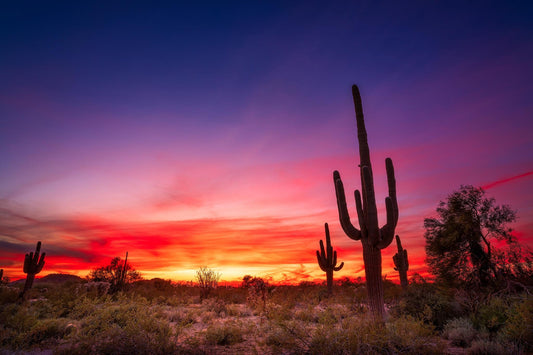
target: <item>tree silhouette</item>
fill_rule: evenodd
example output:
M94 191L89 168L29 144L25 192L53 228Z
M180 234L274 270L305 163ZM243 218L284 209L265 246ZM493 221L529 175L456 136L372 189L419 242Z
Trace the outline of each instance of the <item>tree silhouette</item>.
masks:
M506 225L516 220L515 212L506 205L495 205L495 199L485 197L485 190L467 185L449 195L446 201L441 201L437 209L438 217L424 219L427 260L431 272L436 276L438 280L452 286L463 287L486 287L506 279L512 278L524 272L530 272L531 261L526 254L516 250L521 250L516 240L511 233L512 229ZM507 250L495 248L494 241L498 241L507 245Z
M200 299L202 300L207 298L212 290L216 288L220 279L221 275L220 273L208 268L208 267L204 266L199 268L196 272L195 276L197 281L200 288Z
M123 261L120 257L116 257L111 260L110 264L92 270L87 277L90 281L99 282L110 282L110 292L116 292L122 290L126 284L142 279L140 273L134 269L127 261L127 257L128 253L126 253L126 259Z

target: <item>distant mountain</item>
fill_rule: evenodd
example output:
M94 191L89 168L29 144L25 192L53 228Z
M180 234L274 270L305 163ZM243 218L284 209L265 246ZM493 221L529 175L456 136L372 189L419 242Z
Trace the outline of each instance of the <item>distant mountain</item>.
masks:
M62 274L57 273L51 274L45 276L41 278L35 278L34 285L38 284L43 283L62 284L68 282L82 282L85 280L79 276L68 274ZM25 278L13 281L10 283L11 285L24 284Z
M80 282L84 281L84 279L78 276L69 274L49 274L39 279L35 279L35 283L54 283L61 284L67 282Z

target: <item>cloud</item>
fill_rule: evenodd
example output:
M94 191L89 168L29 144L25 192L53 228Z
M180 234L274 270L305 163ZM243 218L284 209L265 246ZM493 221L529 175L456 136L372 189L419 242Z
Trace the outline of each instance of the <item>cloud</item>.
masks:
M481 186L482 188L486 190L502 184L504 184L518 179L525 178L525 177L533 175L533 171L528 171L528 172L521 174L512 176L494 181Z

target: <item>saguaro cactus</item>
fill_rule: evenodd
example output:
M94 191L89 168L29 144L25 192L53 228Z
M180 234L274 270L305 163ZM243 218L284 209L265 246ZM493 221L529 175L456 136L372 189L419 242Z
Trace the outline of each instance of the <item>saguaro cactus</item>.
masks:
M407 273L409 266L408 261L407 250L403 249L401 243L400 239L398 235L396 235L396 241L398 252L393 256L393 260L395 265L395 270L399 272L400 279L400 283L403 289L407 289L408 285Z
M0 284L4 283L3 282L3 271L5 270L1 269L0 270Z
M329 229L327 222L325 224L326 244L326 248L324 248L323 240L320 240L320 252L317 250L316 252L318 263L322 271L326 272L327 286L327 291L331 296L333 284L333 272L341 270L344 265L344 261L338 266L336 266L337 262L337 252L333 250L331 243Z
M24 265L23 270L27 275L24 287L20 297L23 298L28 290L32 287L35 276L37 274L41 271L44 265L44 260L46 253L42 253L40 256L41 242L39 241L36 247L35 253L31 252L25 255Z
M127 267L128 252L126 252L126 255L124 263L118 279L117 284L118 289L122 289L124 287L126 279Z
M385 160L388 183L389 196L385 198L387 221L383 227L379 228L372 169L362 107L361 99L358 87L353 84L352 91L355 109L358 134L360 162L360 172L362 188L362 198L359 190L355 190L355 201L360 230L353 226L351 222L347 207L343 184L339 172L334 170L333 175L336 193L340 223L344 231L349 238L361 241L363 249L363 257L365 269L369 307L376 318L383 319L384 309L382 274L382 261L381 250L390 245L393 239L398 219L398 208L396 194L396 187L393 163L389 157Z

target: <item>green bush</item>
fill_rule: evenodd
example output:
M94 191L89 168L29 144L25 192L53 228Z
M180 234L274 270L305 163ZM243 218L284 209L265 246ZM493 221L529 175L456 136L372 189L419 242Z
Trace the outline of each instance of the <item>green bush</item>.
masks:
M465 318L456 318L447 322L444 328L443 334L445 338L450 340L452 344L457 346L464 347L469 347L474 339L476 338L477 334L473 324L469 319Z
M533 298L528 298L516 303L507 310L507 321L499 333L498 338L504 341L513 343L515 344L526 353L533 352Z
M113 302L108 300L92 308L84 307L84 316L80 321L78 331L69 338L69 342L58 348L56 352L61 354L84 354L88 353L99 354L170 354L176 352L175 335L167 320L158 318L150 308L148 302L144 299L137 298L132 300L122 299Z
M18 298L21 291L19 288L17 288L6 286L0 286L0 305L4 305L14 303L16 302Z
M205 336L206 336L206 343L209 345L232 345L243 341L243 330L241 329L242 325L234 322L228 322L221 324L216 324L210 325L207 329Z
M354 316L343 320L340 324L335 325L319 326L313 334L309 347L309 354L323 354L327 353L342 354L395 354L399 353L408 354L443 354L445 344L433 334L433 331L420 321L409 318L394 319L384 324L375 322L369 317Z
M467 355L514 355L519 354L518 349L511 345L507 344L502 344L498 342L484 339L473 341L471 347L467 351Z
M507 301L501 298L497 297L492 297L487 303L480 306L477 312L474 316L474 323L478 329L485 329L492 335L496 334L504 325L506 323L508 316L508 311L509 305Z
M411 316L434 326L441 331L448 320L462 316L462 311L460 305L451 297L441 292L434 284L430 284L425 282L419 283L412 283L407 291L399 301L391 310L392 314L397 317L404 316Z

